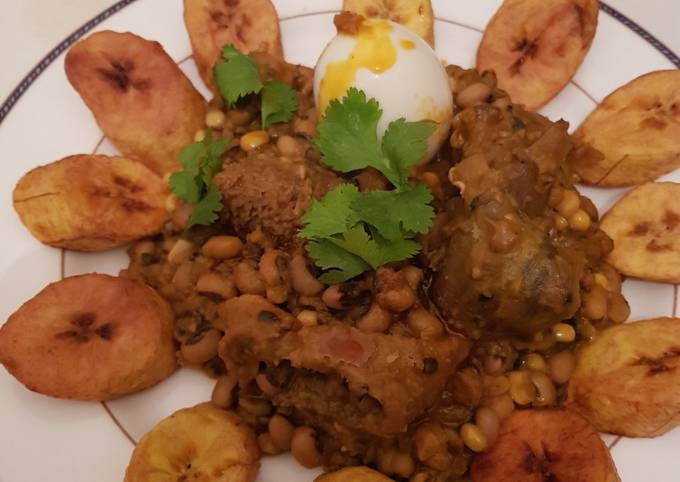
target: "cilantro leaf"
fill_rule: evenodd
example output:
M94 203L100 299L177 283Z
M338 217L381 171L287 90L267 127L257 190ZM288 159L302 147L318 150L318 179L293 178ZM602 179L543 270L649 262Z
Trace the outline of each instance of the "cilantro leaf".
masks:
M318 202L314 201L302 219L305 226L298 235L308 240L307 249L317 265L326 270L321 279L325 282L342 282L367 270L411 257L420 251L420 245L413 239L417 234L427 232L434 216L431 192L424 184L408 185L409 169L426 154L428 140L437 126L430 122L407 122L404 118L390 123L381 142L378 141L377 126L382 113L379 104L359 90L352 88L341 101L335 100L331 102L317 128L318 134L314 141L316 146L322 153L322 162L341 172L349 172L370 166L379 170L396 188L391 191L372 191L361 194L356 187L344 184L332 190Z
M261 122L263 130L273 123L282 122L287 122L292 116L297 109L298 104L296 95L292 88L288 85L282 82L273 81L265 83L262 90L261 107Z
M403 190L387 191L371 191L354 200L351 207L359 218L376 229L382 237L393 242L406 237L411 237L418 233L424 233L428 230L434 216L434 210L429 204L432 200L432 194L424 184L418 184L414 187L408 187Z
M370 166L376 167L382 171L384 167L383 157L378 142L376 128L382 112L377 102L373 99L367 101L365 93L352 87L341 101L335 100L331 101L326 111L323 120L317 125L318 135L315 140L315 145L323 153L323 162L334 169L344 173Z
M306 226L299 232L299 236L304 238L311 239L317 237L327 237L342 233L346 230L348 225L352 224L352 218L354 213L350 206L360 195L356 186L344 183L337 186L329 192L319 201L313 200L310 207L301 219Z
M199 202L194 205L194 208L187 222L185 229L187 230L196 225L210 225L218 219L218 213L222 210L223 206L221 199L221 193L215 184L210 184L204 197Z
M225 151L228 144L228 139L220 139L213 141L209 135L201 141L187 145L179 152L178 159L184 170L171 174L168 183L174 193L181 199L190 204L194 204L194 209L186 225L186 230L197 224L210 224L217 220L217 212L222 209L221 196L219 189L212 183L212 179L216 173L220 171L222 164L221 156Z
M213 142L208 141L205 145L205 157L202 164L201 169L202 180L206 186L211 183L212 178L222 169L222 161L221 156L225 151L229 141L228 139L224 138Z
M432 122L408 122L402 118L390 123L383 137L382 148L385 156L390 160L391 164L398 176L398 181L397 185L400 187L406 186L408 175L408 168L418 162L425 154L427 150L427 140L436 129L436 124Z
M178 156L178 160L183 167L183 171L173 173L170 177L168 183L175 194L181 199L189 203L194 203L198 202L201 192L201 185L196 183L196 179L200 171L199 160L203 147L202 143L195 143L184 147L180 152Z
M327 271L321 275L320 280L325 283L330 284L334 284L342 282L352 278L372 268L368 264L359 257L351 253L336 245L328 239L311 240L307 245L306 248L316 265Z
M216 64L214 68L214 77L220 93L227 103L232 106L241 98L253 93L256 94L262 90L263 86L259 73L258 67L255 61L246 55L242 54L232 45L227 45L223 47L222 58Z

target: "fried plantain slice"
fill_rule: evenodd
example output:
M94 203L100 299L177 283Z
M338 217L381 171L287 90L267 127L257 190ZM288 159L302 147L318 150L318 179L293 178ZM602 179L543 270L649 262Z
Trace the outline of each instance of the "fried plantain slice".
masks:
M577 359L577 365L568 386L568 406L586 418L597 430L632 437L652 437L663 434L680 424L680 318L656 318L611 327L597 334L593 340L582 348Z
M332 472L321 475L314 480L314 482L393 482L393 480L382 474L368 467L362 466L356 466L354 467L348 467Z
M577 159L571 166L585 184L604 186L621 186L638 184L653 180L680 167L680 69L651 72L636 78L608 95L577 129L574 136L589 144L602 153L602 157Z
M131 33L119 33L111 31L101 31L93 34L71 47L65 59L65 68L68 79L92 112L103 133L125 156L142 162L157 173L162 174L178 169L176 158L181 148L192 142L196 132L203 127L206 108L206 102L159 43L144 39Z
M536 110L558 94L570 80L580 65L591 44L596 31L599 2L595 0L505 0L488 24L477 52L476 66L479 72L490 69L495 71L499 87L507 92L514 103L523 104L527 110Z
M176 369L175 345L173 338L173 314L168 304L151 288L138 281L98 274L88 274L66 278L49 285L15 312L0 329L0 361L6 369L30 390L57 398L81 400L107 400L138 391L160 382Z
M546 409L542 410L519 410L510 415L503 423L496 443L487 451L477 455L472 464L470 473L472 482L540 482L549 481L572 482L616 482L620 481L609 451L598 434L585 419L574 413L563 409Z
M359 14L367 18L384 18L393 21L402 25L423 38L430 46L434 46L433 16L433 12L430 0L343 0L343 11L347 11Z
M602 218L600 228L614 240L614 248L606 260L621 273L627 276L656 281L674 283L680 283L680 206L677 201L680 197L680 184L668 182L646 183L631 190L612 207Z
M162 178L139 162L123 158L100 155L75 155L31 170L18 181L13 193L13 205L22 222L37 239L48 245L82 251L102 251L159 232L169 215L166 206L168 191Z
M184 22L190 38L195 61L199 72L206 85L213 91L217 92L213 75L213 66L220 57L222 47L227 44L233 44L241 53L249 53L256 50L265 52L282 58L283 54L278 15L274 6L270 0L184 0Z
M234 413L221 410L208 403L204 403L193 407L180 410L161 421L139 441L133 453L125 477L124 482L170 482L181 481L204 482L253 482L259 469L259 451L254 433L250 427Z

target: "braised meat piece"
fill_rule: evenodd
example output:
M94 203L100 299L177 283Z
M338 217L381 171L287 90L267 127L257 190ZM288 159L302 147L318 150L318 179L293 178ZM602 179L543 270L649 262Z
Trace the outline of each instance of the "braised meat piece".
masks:
M264 369L280 391L271 398L276 406L293 408L304 421L336 431L354 431L381 437L392 436L406 431L410 422L421 416L438 401L448 379L467 354L468 343L458 336L443 335L434 339L424 340L403 335L362 332L339 321L328 325L301 326L295 318L260 297L245 295L228 301L220 307L220 323L226 334L220 345L220 354L229 372L237 373L242 386ZM282 377L280 367L291 367Z
M573 317L581 305L580 282L586 269L598 266L612 243L594 222L584 230L571 229L555 210L555 197L566 191L574 192L572 177L567 167L567 157L580 154L567 131L567 122L554 123L537 114L528 113L518 106L497 107L486 103L463 109L455 118L451 143L461 160L448 171L448 179L460 192L451 198L424 241L426 257L435 274L431 293L438 308L453 320L495 333L528 337L558 322ZM591 202L574 194L577 202L594 212Z
M294 239L297 231L300 227L300 218L307 208L312 198L320 198L340 180L334 173L315 162L301 159L297 162L281 157L272 149L250 151L247 156L225 165L222 172L215 177L214 181L223 194L223 203L226 216L237 231L244 236L258 228L282 244Z

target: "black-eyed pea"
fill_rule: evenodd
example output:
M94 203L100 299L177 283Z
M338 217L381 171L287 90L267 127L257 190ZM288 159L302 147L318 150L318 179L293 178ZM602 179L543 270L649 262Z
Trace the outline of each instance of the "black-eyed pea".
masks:
M304 426L295 429L292 436L291 443L291 452L293 456L299 464L307 468L314 468L321 465L321 454L317 447L316 433L312 428Z
M427 309L421 307L417 307L410 310L407 319L407 324L409 328L418 338L425 339L432 339L441 336L444 331L442 323L438 318Z
M373 303L367 313L356 322L356 327L362 331L372 333L383 333L391 326L391 316L389 312L383 308L377 303Z
M500 425L500 419L493 409L486 407L479 407L475 413L475 424L484 435L490 447L495 442L498 436Z
M225 300L232 298L236 296L236 292L233 281L229 278L225 277L218 273L214 272L206 272L201 275L198 280L195 287L196 291L201 294L210 296L214 296L220 299Z
M183 239L178 239L174 244L170 250L168 254L168 262L171 264L176 266L189 259L193 252L193 243L187 240Z
M533 383L529 371L514 371L509 373L510 387L509 393L515 403L519 405L529 405L536 399L536 388Z
M341 285L332 285L324 291L322 296L322 300L327 307L338 310L345 308L342 302L343 296L341 289Z
M251 294L262 295L266 293L266 286L260 274L254 265L246 261L242 261L235 266L234 273L234 282L240 293L247 294Z
M284 417L278 414L276 414L270 418L268 425L268 431L271 436L273 442L279 450L284 451L290 450L294 430L294 426Z
M201 251L203 255L209 258L220 259L228 259L236 257L241 253L243 246L242 240L235 236L213 236L202 246Z
M235 376L231 374L227 374L218 378L211 395L211 401L217 408L225 409L229 408L233 402L233 391L237 384L237 380Z
M629 304L623 295L617 292L610 292L608 295L608 299L607 316L609 320L615 323L622 323L627 320L631 312Z
M220 340L222 339L223 333L216 329L211 329L205 332L201 338L194 342L189 344L186 343L181 346L180 351L182 359L191 364L201 364L206 362L216 356Z
M492 91L491 87L482 82L478 82L469 85L456 95L455 101L458 106L462 108L466 108L485 101L488 98Z
M257 440L258 445L262 453L268 455L275 455L281 452L281 451L274 443L271 436L268 432L258 435Z
M536 396L532 404L534 407L546 407L554 405L556 401L556 390L551 380L546 373L542 372L531 371L530 374L531 380L536 389Z
M576 366L576 356L569 350L564 350L566 351L559 352L551 356L548 361L549 367L549 373L552 380L558 384L564 384L568 382Z
M306 296L313 296L318 294L324 289L324 285L314 276L309 267L306 257L300 253L293 254L290 264L290 272L292 287L298 294Z

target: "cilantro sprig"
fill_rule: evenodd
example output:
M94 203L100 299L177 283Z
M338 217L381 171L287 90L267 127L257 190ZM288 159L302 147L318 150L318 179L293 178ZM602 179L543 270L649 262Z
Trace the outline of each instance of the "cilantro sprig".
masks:
M325 270L321 277L322 282L334 284L341 282L388 263L409 258L420 251L420 246L414 239L416 235L427 232L434 216L431 191L423 184L410 185L408 181L408 168L418 162L426 152L428 137L436 130L432 122L410 122L400 119L389 124L381 143L378 139L377 126L383 111L374 99L367 99L364 93L353 87L341 101L332 101L317 128L318 134L314 142L322 154L322 162L340 172L349 172L371 166L379 170L394 186L393 190L362 193L352 184L341 184L329 192L319 201L314 200L302 219L305 226L298 235L308 240L306 248L316 265Z
M187 145L179 153L178 160L183 169L171 175L169 179L169 185L177 197L194 206L192 213L187 222L185 229L189 230L193 225L210 225L218 219L218 214L223 207L220 191L212 181L213 177L219 172L222 166L221 157L225 151L229 141L225 139L212 140L209 134L201 141Z
M261 122L263 130L273 123L285 122L289 121L298 106L296 95L292 88L283 82L273 81L262 81L257 64L252 58L239 52L233 45L228 44L223 47L222 56L215 65L214 72L215 80L221 95L231 108L241 99L252 94L261 94Z

